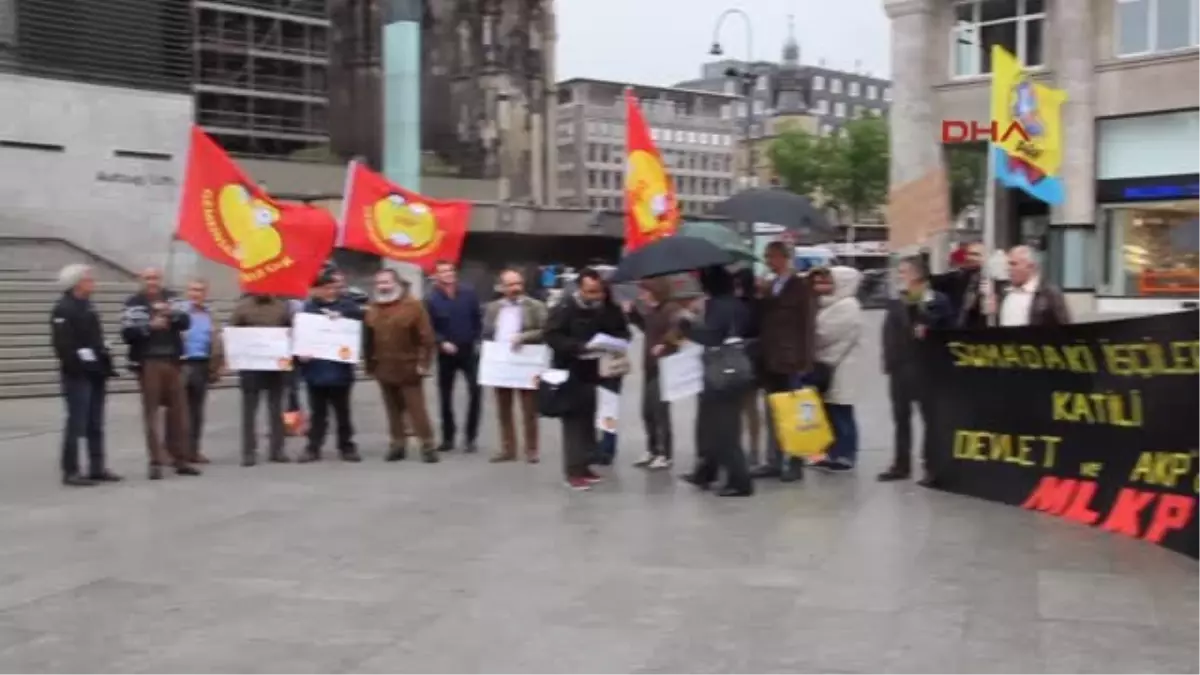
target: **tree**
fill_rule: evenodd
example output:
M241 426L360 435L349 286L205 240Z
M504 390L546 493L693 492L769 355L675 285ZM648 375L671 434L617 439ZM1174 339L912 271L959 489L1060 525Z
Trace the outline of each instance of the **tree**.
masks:
M984 144L957 144L945 147L945 157L950 194L950 203L951 217L956 220L967 207L981 205L987 177L986 163L988 159L988 147Z
M784 131L772 142L767 151L767 155L774 171L783 187L797 194L808 196L815 194L821 187L826 173L827 151L823 138L814 135L803 129L793 128Z
M839 134L827 138L829 149L825 152L824 173L820 187L830 203L848 211L852 222L856 222L861 215L883 206L888 194L889 174L889 143L887 122L881 117L864 117L846 122Z

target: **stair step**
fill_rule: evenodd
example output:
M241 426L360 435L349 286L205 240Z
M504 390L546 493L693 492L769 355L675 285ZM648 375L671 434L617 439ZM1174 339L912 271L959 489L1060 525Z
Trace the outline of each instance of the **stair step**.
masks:
M41 356L34 358L7 359L0 355L0 374L23 371L42 371L46 370L57 371L58 367L58 361L51 355L49 356Z
M10 385L0 386L0 399L55 397L62 395L57 378L51 383ZM123 377L113 380L109 380L107 389L109 393L132 393L138 390L137 381L129 377ZM216 388L226 388L235 386L237 382L236 378L226 377L211 387Z

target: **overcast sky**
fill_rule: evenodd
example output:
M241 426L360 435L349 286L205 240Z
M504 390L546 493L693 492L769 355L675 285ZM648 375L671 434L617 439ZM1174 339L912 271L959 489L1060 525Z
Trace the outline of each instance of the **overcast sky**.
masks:
M857 59L872 74L890 77L888 20L878 0L556 0L558 36L558 79L582 77L667 86L679 81L698 77L701 63L714 58L708 55L717 19L725 9L740 8L751 16L754 58L778 61L787 32L787 16L794 13L802 63L816 65L823 57L829 67L852 70ZM724 20L719 36L728 57L746 59L747 49L745 21L733 14Z

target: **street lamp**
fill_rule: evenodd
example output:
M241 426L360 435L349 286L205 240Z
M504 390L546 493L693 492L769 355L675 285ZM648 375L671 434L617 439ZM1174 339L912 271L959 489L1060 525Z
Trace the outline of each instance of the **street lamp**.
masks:
M758 77L753 71L753 62L754 58L752 25L750 17L745 11L738 8L729 8L720 14L714 27L712 45L709 51L710 55L717 56L723 55L724 51L720 42L720 31L726 18L732 15L737 15L742 19L746 30L747 57L744 67L730 67L725 70L725 76L734 79L740 84L743 101L746 107L742 130L746 161L745 171L746 185L751 187L755 182L755 150L752 137L754 115L753 96ZM744 225L748 229L753 226L748 223ZM745 234L749 236L749 230Z

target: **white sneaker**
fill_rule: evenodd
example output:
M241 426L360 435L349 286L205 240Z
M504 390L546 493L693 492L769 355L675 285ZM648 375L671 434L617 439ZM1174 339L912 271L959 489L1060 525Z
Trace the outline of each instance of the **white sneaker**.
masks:
M663 456L655 456L648 466L649 469L654 470L669 469L672 464L671 460Z
M652 463L655 458L656 457L648 452L641 456L638 460L634 462L633 466L641 468L647 467Z

